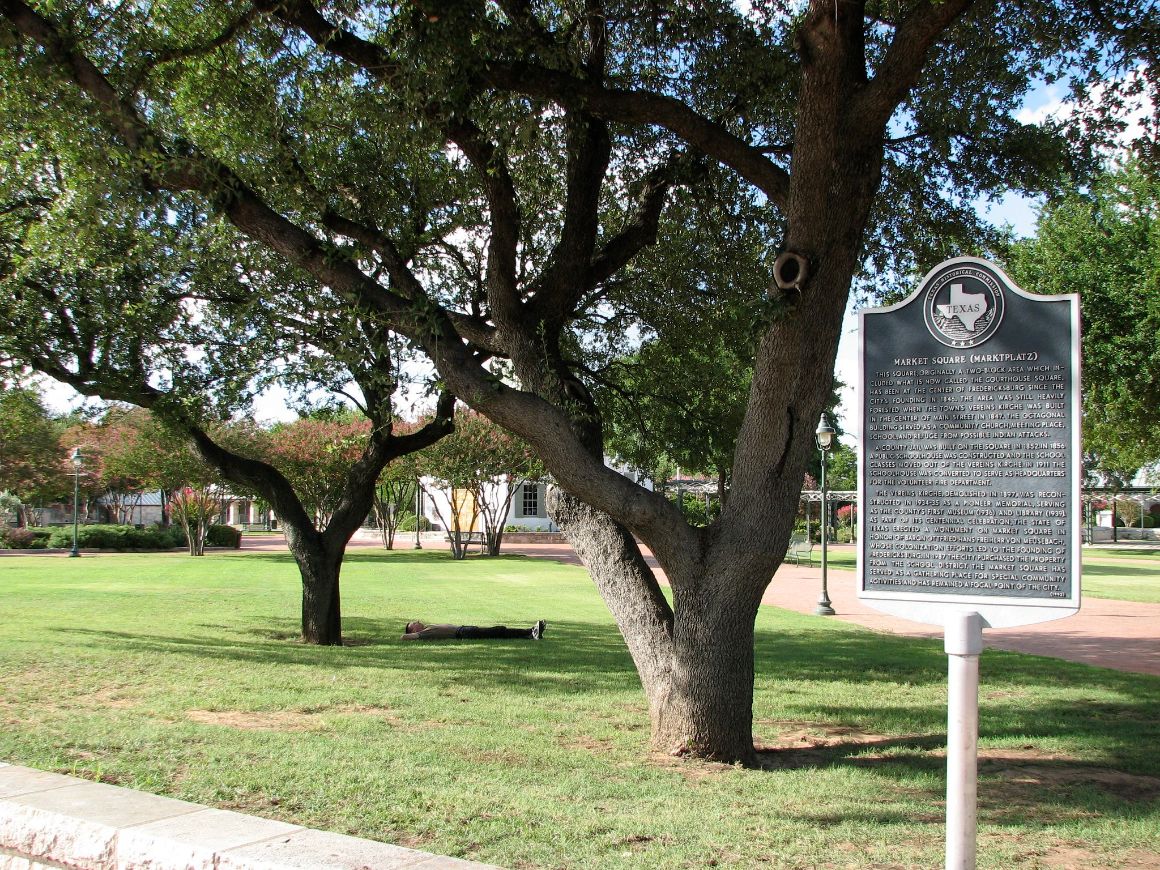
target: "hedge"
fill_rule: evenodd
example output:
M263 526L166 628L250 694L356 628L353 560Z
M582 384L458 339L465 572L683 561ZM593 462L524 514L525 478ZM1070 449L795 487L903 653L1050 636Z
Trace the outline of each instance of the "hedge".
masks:
M240 530L230 525L210 525L207 531L206 546L236 549L240 548L242 534ZM184 533L181 539L184 545Z
M130 525L112 525L95 524L79 526L77 530L77 547L84 549L113 550L168 550L186 547L186 536L183 528L176 524L168 527L152 526L141 528ZM62 526L50 528L0 528L0 548L13 549L71 549L73 545L73 526ZM207 532L207 546L238 549L241 541L241 532L230 525L212 525Z
M50 530L34 528L16 528L0 527L0 548L11 549L43 549L47 547Z

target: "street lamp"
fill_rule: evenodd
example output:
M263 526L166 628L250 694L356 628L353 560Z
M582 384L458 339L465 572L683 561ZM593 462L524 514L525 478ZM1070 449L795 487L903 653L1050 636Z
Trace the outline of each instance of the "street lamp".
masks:
M826 468L828 455L833 443L835 431L828 423L824 413L815 432L816 444L821 453L821 547L822 585L821 592L815 612L818 615L833 615L837 612L832 607L828 594L827 575L827 548L828 532L827 509Z
M83 458L79 447L76 447L72 453L70 459L74 469L74 494L73 517L73 545L70 553L70 557L79 557L78 538L79 487L79 476L81 468L83 464Z
M416 479L416 514L415 537L415 549L422 549L420 533L421 531L422 505L422 489L418 479Z

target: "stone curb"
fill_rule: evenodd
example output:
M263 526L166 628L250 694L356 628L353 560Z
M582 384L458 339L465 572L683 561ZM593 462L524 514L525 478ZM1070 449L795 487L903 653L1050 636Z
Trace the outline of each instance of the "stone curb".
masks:
M490 870L496 867L208 807L128 789L0 762L0 870L39 870L57 866L82 870Z

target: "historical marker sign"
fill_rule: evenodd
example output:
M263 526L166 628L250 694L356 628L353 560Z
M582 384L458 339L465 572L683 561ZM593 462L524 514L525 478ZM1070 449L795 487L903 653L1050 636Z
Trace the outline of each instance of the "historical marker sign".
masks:
M862 414L860 478L861 508L859 563L860 597L876 608L927 623L944 624L949 614L975 611L994 627L1024 624L1069 616L1078 609L1080 589L1079 313L1077 296L1036 297L1019 289L996 265L975 258L956 258L934 269L910 298L896 306L861 312L862 356L860 395Z

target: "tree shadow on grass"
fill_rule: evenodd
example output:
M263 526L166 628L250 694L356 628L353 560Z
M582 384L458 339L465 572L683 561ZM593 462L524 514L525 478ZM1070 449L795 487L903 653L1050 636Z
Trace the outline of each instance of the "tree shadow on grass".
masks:
M611 623L552 620L544 641L516 640L404 642L398 639L404 627L400 618L347 617L343 623L349 647L327 648L299 644L296 620L271 620L239 629L206 626L205 634L189 635L81 629L54 629L130 651L200 657L209 660L312 666L338 670L366 667L425 671L441 679L469 682L483 690L515 687L574 695L592 691L639 691L639 681L621 636ZM790 630L758 629L755 636L756 689L762 705L772 699L782 717L812 718L827 724L889 723L888 731L926 734L945 730L945 703L874 704L876 698L888 698L895 687L944 687L948 662L939 641L907 638L860 630ZM1160 745L1160 679L1039 657L987 649L981 658L981 736L1043 738L1077 736L1090 745L1107 745L1116 763L1137 764L1153 770L1157 762L1147 758L1146 747ZM797 707L796 695L782 693L784 680L822 684L844 684L842 697L857 697L859 703L843 704L811 697ZM1035 695L1066 688L1075 702L1065 703ZM286 554L249 554L245 557L289 559Z
M792 631L778 632L759 629L755 635L755 667L759 680L764 673L815 681L902 682L913 684L943 683L946 678L946 661L940 642L892 636L866 631Z
M297 642L297 624L291 620L276 621L229 636L213 630L200 635L167 635L91 629L54 629L127 652L188 656L227 662L306 666L337 670L375 668L423 671L434 679L470 684L482 691L516 689L570 695L592 692L639 691L639 681L623 641L613 626L563 620L552 621L544 640L400 641L401 620L348 617L344 622L350 647L311 647ZM878 703L896 690L925 686L940 687L946 683L946 659L938 643L866 632L782 633L759 630L755 647L759 704L776 708L775 716L871 730L875 727L919 735L941 734L945 728L945 702ZM1102 749L1115 765L1131 765L1125 769L1155 770L1158 764L1149 748L1160 744L1160 680L1044 658L988 650L982 657L981 737L1024 739L1030 744L1065 736ZM821 698L783 692L783 681L843 685L838 695ZM815 748L801 758L845 757L859 749L839 746ZM1036 695L1065 686L1076 702ZM832 698L855 698L847 704Z
M980 738L1023 742L1031 747L1064 739L1097 749L1113 768L1141 773L1160 774L1160 762L1154 748L1160 744L1160 679L1025 654L986 650L980 660ZM864 688L855 703L820 703L810 697L797 707L792 697L780 700L782 714L871 730L871 723L893 723L889 730L934 736L945 742L946 714L944 686L947 680L947 660L939 642L900 638L867 631L813 636L775 635L758 637L758 688L769 673L809 682L852 683ZM887 735L865 743L805 747L802 763L847 757L878 745L872 741L896 739ZM939 687L936 704L889 704L893 684L906 693L919 686ZM784 750L777 754L784 760L795 757Z
M1134 759L1111 758L1099 763L1054 755L1029 743L1012 749L979 749L977 807L980 823L1001 826L1060 824L1099 818L1134 819L1160 810L1160 774L1139 771ZM853 740L838 740L824 745L788 748L762 748L758 755L764 771L774 774L788 770L859 769L894 782L899 792L912 798L923 794L932 812L921 820L941 823L946 792L945 733L902 737L860 735ZM799 812L786 811L801 819L830 824L871 821L888 824L900 821L896 812L887 806L851 812L825 813L815 805ZM1047 720L1061 721L1064 711L1049 709ZM1065 736L1068 730L1057 732L1048 724L1046 736Z
M388 566L398 564L443 564L450 566L489 564L501 564L505 562L516 562L526 565L534 561L545 566L562 564L551 560L539 559L522 554L501 554L495 557L473 552L464 560L452 559L449 549L426 548L422 550L404 549L391 551L369 548L361 548L346 551L342 564L361 563L378 563ZM220 550L212 553L213 559L243 560L250 562L267 562L283 564L294 564L294 556L287 550Z
M197 635L173 636L75 628L52 629L63 634L80 636L125 653L190 656L213 661L304 666L340 671L363 668L415 670L475 686L481 691L512 689L574 695L590 692L629 691L639 688L639 681L620 636L614 630L594 631L590 624L553 621L544 640L469 640L401 641L399 621L350 618L343 620L353 644L341 647L321 647L297 643L295 626L289 621L249 633L253 640L243 636Z
M1102 577L1133 578L1138 578L1142 580L1155 580L1160 574L1160 563L1155 564L1143 565L1137 563L1127 564L1110 564L1106 562L1084 566L1084 575L1094 578Z

